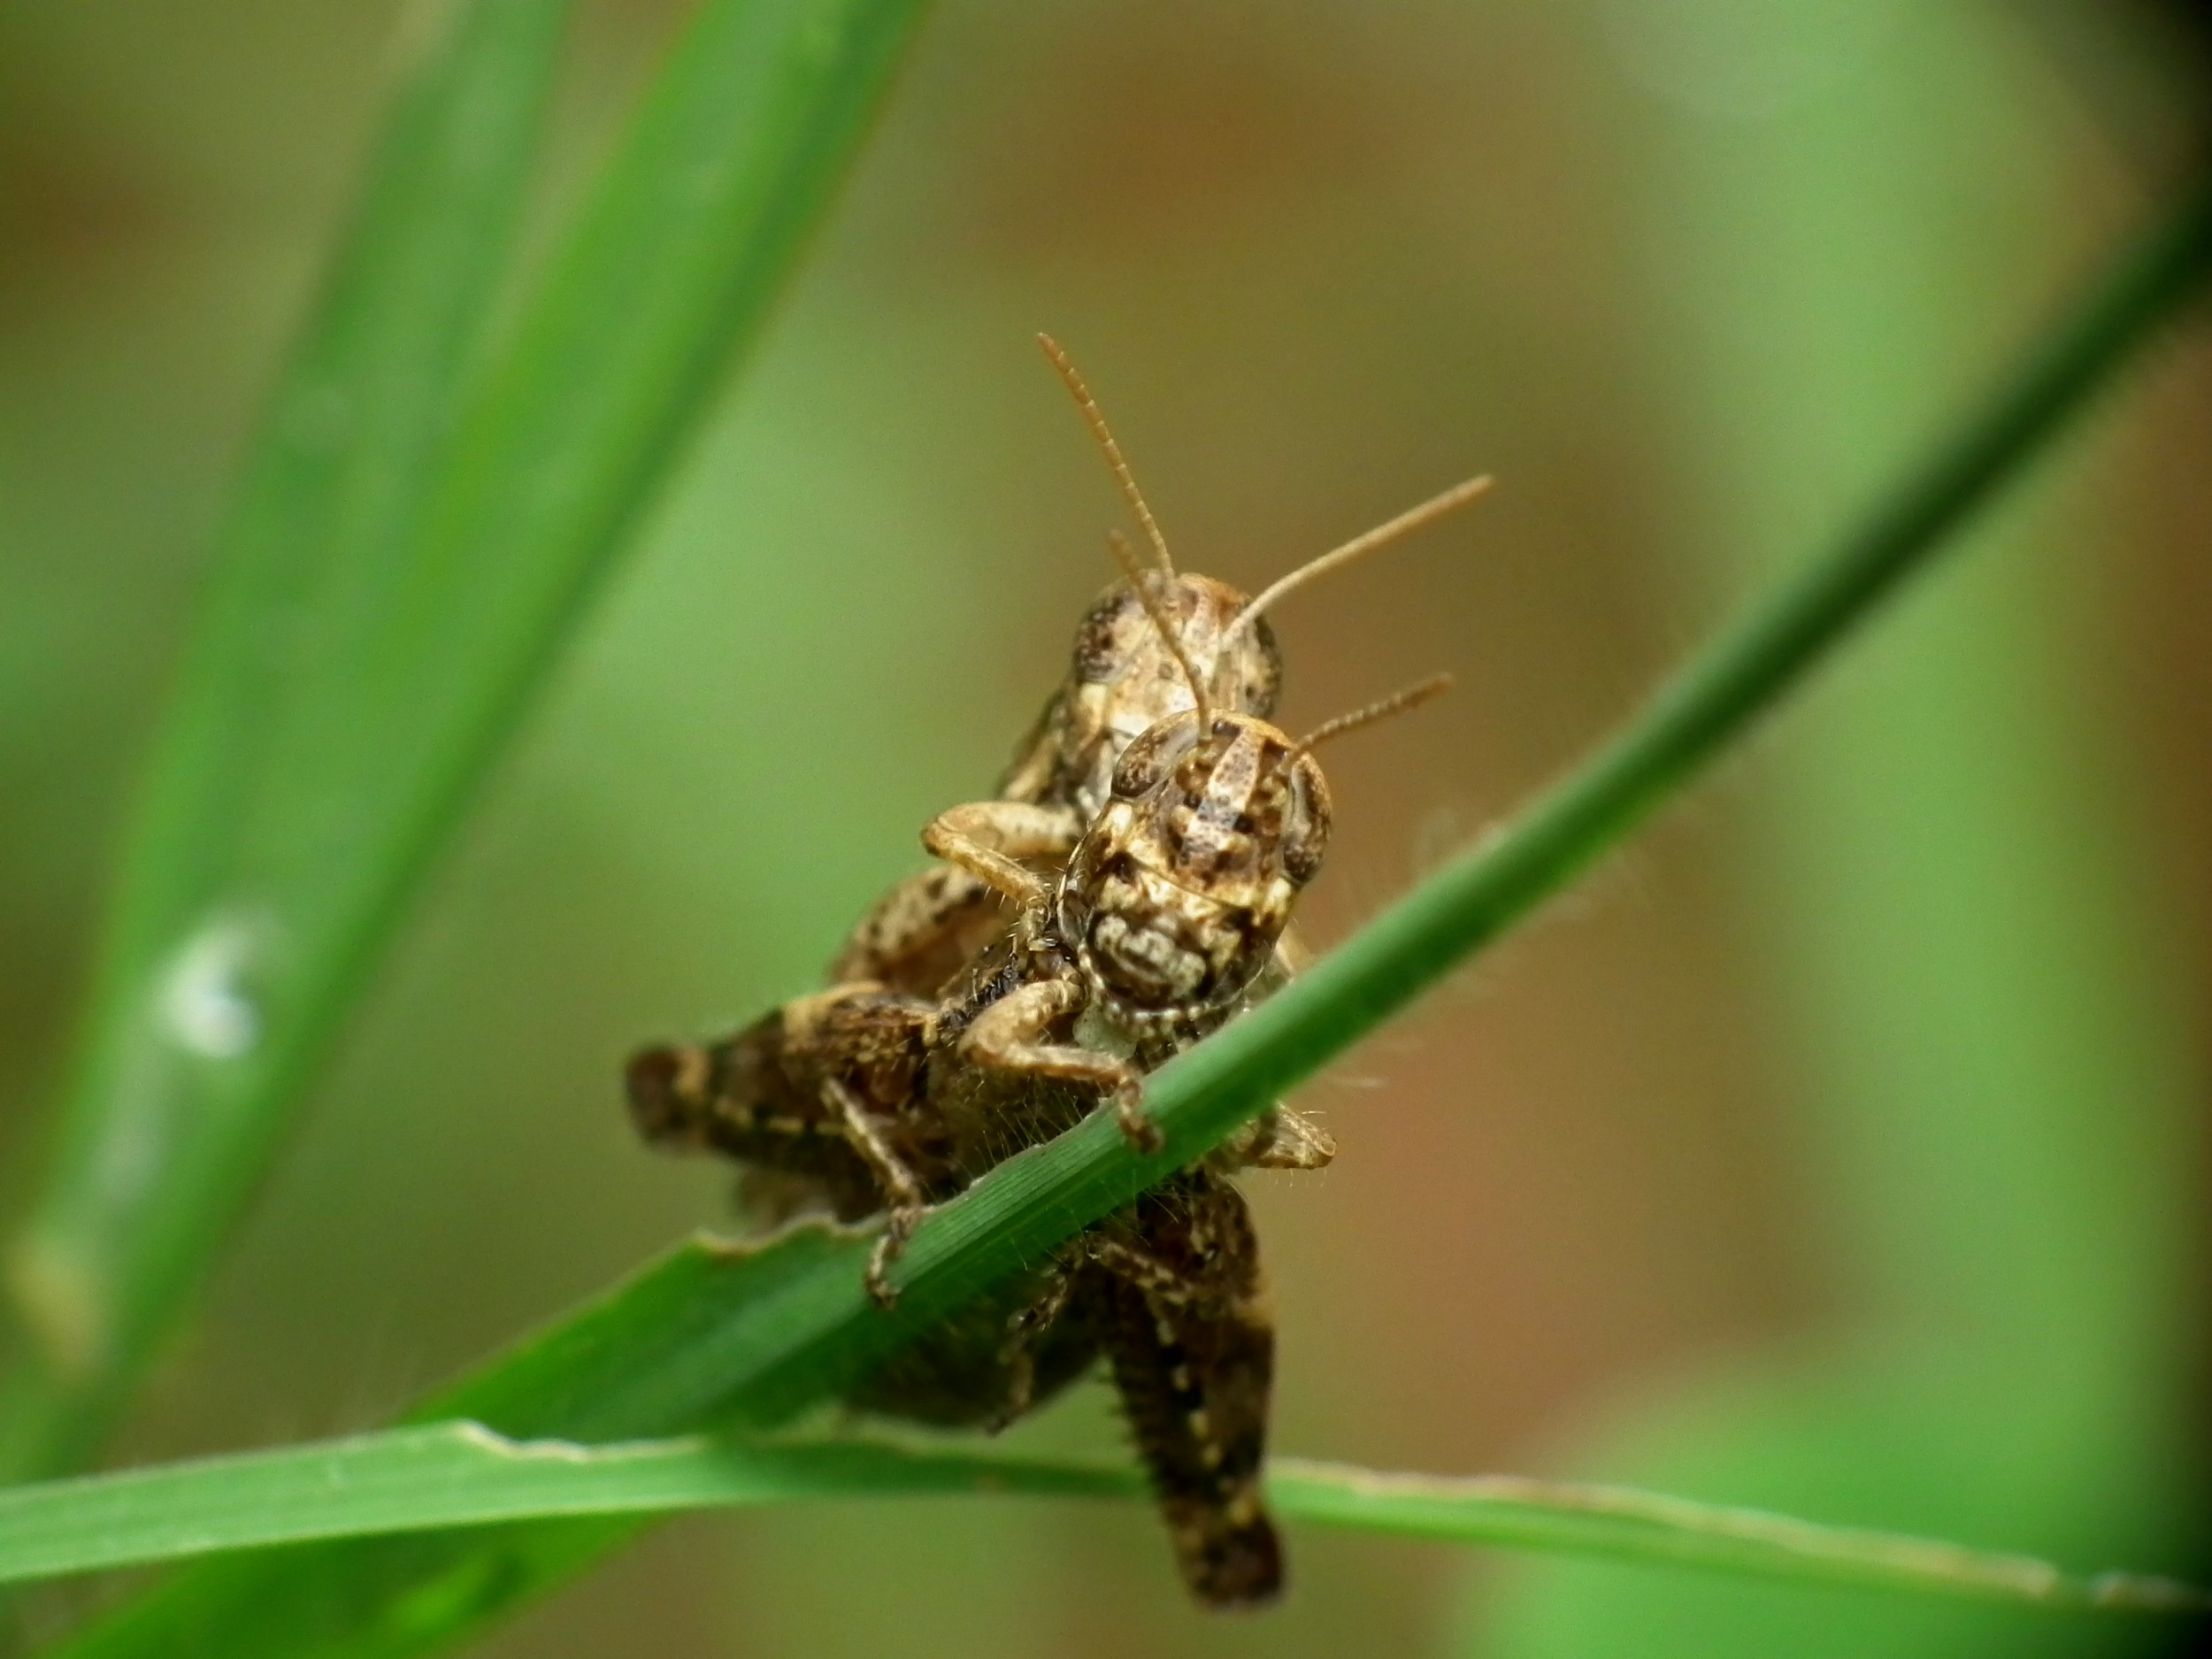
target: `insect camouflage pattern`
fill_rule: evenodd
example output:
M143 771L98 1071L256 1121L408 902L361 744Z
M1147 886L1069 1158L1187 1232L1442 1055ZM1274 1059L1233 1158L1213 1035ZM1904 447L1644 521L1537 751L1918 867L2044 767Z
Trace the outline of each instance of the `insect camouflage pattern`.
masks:
M995 800L952 808L925 831L925 845L946 864L895 887L857 926L832 969L833 989L790 1002L720 1043L643 1050L628 1069L632 1115L645 1139L668 1148L718 1150L741 1164L749 1206L772 1218L818 1209L851 1222L888 1211L868 1282L887 1305L887 1268L922 1214L1016 1151L1055 1135L1105 1100L1140 1145L1157 1141L1141 1109L1141 1075L1280 982L1292 902L1322 862L1331 808L1312 744L1441 689L1434 681L1293 741L1267 722L1280 687L1280 659L1261 612L1280 593L1472 499L1488 480L1463 485L1288 576L1253 601L1212 578L1174 572L1164 541L1090 396L1057 346L1045 340L1155 550L1160 568L1144 571L1116 540L1126 578L1095 602L1079 626L1071 672L1018 750ZM1282 1551L1257 1492L1271 1381L1273 1329L1249 1211L1227 1175L1238 1167L1320 1168L1335 1149L1321 1131L1282 1108L926 1333L845 1393L850 1407L938 1425L1002 1427L1104 1357L1192 1592L1208 1606L1254 1605L1280 1590Z

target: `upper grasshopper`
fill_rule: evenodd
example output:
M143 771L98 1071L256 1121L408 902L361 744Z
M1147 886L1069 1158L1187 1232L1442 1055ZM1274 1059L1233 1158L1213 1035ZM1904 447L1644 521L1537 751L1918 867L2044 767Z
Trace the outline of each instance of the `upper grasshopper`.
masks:
M1140 734L1203 702L1220 711L1271 719L1281 687L1281 657L1266 615L1279 600L1310 581L1409 535L1482 495L1493 484L1486 475L1464 481L1290 572L1252 597L1212 577L1177 570L1162 531L1090 389L1057 342L1041 334L1040 342L1074 398L1146 540L1152 565L1142 572L1118 548L1125 575L1089 606L1077 629L1068 672L1018 746L991 800L970 803L941 817L934 831L1049 871L1058 868L1105 803L1120 756ZM990 886L956 863L923 872L894 887L856 926L830 968L830 984L867 981L919 995L935 994L957 978L1003 930L1006 917ZM931 852L946 856L941 841L929 842Z

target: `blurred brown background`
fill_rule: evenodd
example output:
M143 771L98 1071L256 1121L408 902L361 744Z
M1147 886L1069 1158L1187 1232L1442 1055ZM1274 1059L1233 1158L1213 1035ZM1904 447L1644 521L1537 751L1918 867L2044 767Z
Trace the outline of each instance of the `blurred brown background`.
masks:
M1089 373L1183 563L1251 587L1471 471L1502 480L1477 511L1284 606L1294 726L1446 666L1459 694L1331 755L1340 836L1306 916L1325 946L1558 772L1765 577L1812 550L1924 448L2187 163L2199 85L2186 29L2151 8L1694 0L1199 4L946 0L800 280L426 904L185 1343L117 1455L159 1457L354 1429L722 1211L724 1177L641 1151L618 1110L617 1065L641 1038L718 1028L810 986L851 917L904 868L929 813L984 789L1061 666L1118 508L1095 454L1029 337L1049 326ZM1344 1148L1326 1175L1254 1181L1281 1314L1277 1448L1394 1468L1571 1471L2116 1564L2186 1567L2202 1438L2200 1292L2212 828L2212 353L2200 329L2167 351L1975 533L1972 559L1938 576L1690 801L1571 898L1305 1092ZM231 469L340 213L408 21L392 4L20 0L0 17L0 1158L18 1194L82 977L104 868ZM968 1502L687 1519L496 1641L504 1659L575 1655L2108 1652L2157 1632L1607 1568L1567 1569L1298 1531L1286 1608L1227 1624L1187 1609L1148 1514ZM681 11L596 0L577 37L545 219L556 222ZM1110 1445L1105 1391L1093 1386L1022 1433L1041 1445Z

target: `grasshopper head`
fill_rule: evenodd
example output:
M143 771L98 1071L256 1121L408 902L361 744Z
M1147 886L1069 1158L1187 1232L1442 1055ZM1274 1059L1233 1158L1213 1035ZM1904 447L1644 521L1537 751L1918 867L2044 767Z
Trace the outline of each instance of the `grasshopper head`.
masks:
M1071 674L1064 690L1064 764L1076 782L1071 795L1087 818L1109 798L1115 765L1127 746L1159 723L1197 707L1189 680L1135 589L1126 581L1109 588L1087 611L1077 632ZM1243 627L1232 628L1247 599L1240 591L1210 577L1150 575L1146 577L1163 617L1173 625L1184 653L1205 685L1209 704L1263 718L1273 712L1283 667L1274 635L1263 618Z
M1332 820L1326 783L1317 762L1281 731L1256 717L1222 712L1202 730L1194 711L1161 721L1129 747L1114 772L1111 798L1072 858L1060 894L1059 925L1094 993L1125 1020L1140 1025L1203 1025L1235 1005L1272 957L1299 891L1318 872Z

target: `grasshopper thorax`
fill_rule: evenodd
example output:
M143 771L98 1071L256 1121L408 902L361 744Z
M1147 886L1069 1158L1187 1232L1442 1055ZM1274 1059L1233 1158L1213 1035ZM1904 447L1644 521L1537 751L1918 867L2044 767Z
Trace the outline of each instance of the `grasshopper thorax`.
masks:
M1233 1010L1271 962L1299 891L1318 870L1330 829L1330 802L1321 768L1309 754L1266 720L1236 713L1217 713L1202 733L1194 712L1184 711L1162 721L1129 746L1113 773L1111 796L1070 863L1058 895L1057 932L1071 950L1101 1013L1135 1030L1206 1028Z

